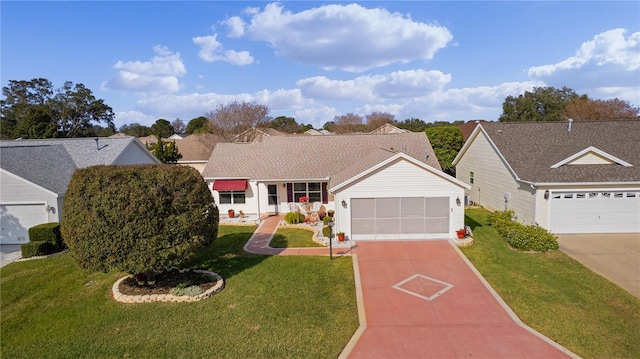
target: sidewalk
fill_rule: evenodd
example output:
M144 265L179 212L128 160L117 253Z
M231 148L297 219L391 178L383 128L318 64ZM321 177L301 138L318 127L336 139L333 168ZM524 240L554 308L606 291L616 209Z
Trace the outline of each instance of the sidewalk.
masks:
M360 241L355 248L337 248L332 252L335 256L352 255L360 326L345 347L339 358L489 358L493 359L532 358L548 359L579 357L522 323L475 269L455 245L447 240L426 241L400 241L374 242ZM245 250L258 254L283 255L328 255L329 248L299 248L277 249L268 246L280 220L280 217L271 217L264 220L245 246Z

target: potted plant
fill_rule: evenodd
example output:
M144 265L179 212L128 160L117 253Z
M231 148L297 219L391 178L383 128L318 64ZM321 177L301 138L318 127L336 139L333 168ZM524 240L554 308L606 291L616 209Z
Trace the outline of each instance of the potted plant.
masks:
M233 209L229 209L228 212L228 217L230 218L234 218L235 216L235 211Z
M328 210L328 216L330 217L334 217L334 215L335 211L333 210Z
M343 232L337 232L337 235L336 233L339 242L343 242L345 239L345 233Z
M464 239L466 234L466 229L462 228L463 229L460 229L456 231L458 239Z
M305 203L305 204L309 202L309 197L305 196L301 196L303 197L299 197L301 198L299 199L301 203Z
M319 220L323 220L326 215L326 212L322 211L320 211L318 212Z
M134 276L134 277L138 285L139 286L143 286L145 283L145 279L144 274L140 273L139 273Z

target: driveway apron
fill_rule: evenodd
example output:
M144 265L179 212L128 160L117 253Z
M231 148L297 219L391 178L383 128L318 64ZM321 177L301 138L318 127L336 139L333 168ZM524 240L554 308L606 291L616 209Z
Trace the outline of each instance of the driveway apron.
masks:
M577 356L523 324L519 320L493 291L451 242L443 241L359 242L355 251L362 290L366 327L357 340L341 357L353 358L564 358Z

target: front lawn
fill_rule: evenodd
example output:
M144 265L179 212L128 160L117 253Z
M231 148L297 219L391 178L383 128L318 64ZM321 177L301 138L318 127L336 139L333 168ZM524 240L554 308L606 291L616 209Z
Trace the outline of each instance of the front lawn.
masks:
M223 276L227 286L222 292L200 302L128 304L117 303L111 296L111 286L124 272L88 273L78 268L68 254L46 259L13 263L0 268L0 320L1 354L3 358L184 358L217 357L242 358L336 358L358 326L351 258L340 258L330 261L327 257L265 256L246 253L241 249L256 227L234 226L220 226L218 239L191 263L192 267L212 270Z
M472 227L475 245L461 249L479 271L521 319L525 323L584 358L640 358L640 300L609 281L596 274L560 251L541 253L526 253L510 249L507 244L486 221L487 211L480 209L466 210L466 224Z
M279 228L275 234L270 244L270 247L275 248L287 248L310 247L324 247L323 245L313 240L312 241L313 232L305 229L289 228Z

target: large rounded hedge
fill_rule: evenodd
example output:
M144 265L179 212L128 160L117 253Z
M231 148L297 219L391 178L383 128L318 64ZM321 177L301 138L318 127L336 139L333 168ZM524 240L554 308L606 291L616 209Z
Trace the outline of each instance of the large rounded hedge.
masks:
M170 165L128 165L124 166L97 166L77 170L72 177L65 199L61 227L62 234L74 260L83 268L96 271L106 271L117 269L133 273L161 270L168 266L178 266L192 257L201 248L216 239L219 219L218 211L211 194L201 176L196 170L190 167Z

